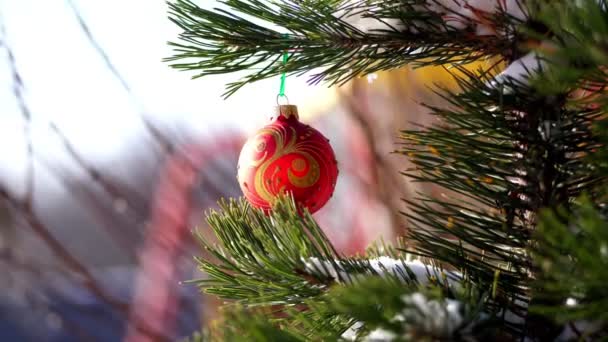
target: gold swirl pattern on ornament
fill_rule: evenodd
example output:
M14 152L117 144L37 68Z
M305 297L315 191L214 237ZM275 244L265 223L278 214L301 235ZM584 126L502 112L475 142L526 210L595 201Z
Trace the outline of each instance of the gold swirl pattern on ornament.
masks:
M270 186L271 180L267 179L265 184L264 174L270 165L284 154L283 150L290 149L295 143L295 129L292 128L292 138L289 142L285 143L286 138L284 129L275 127L269 127L261 131L259 135L263 136L266 135L270 135L275 143L275 151L268 159L264 160L267 156L265 153L264 158L259 160L259 166L254 176L254 188L258 196L267 202L272 203L275 197L271 191Z
M302 143L299 147L299 154L307 156L307 160L312 161L309 165L308 177L310 178L305 186L310 186L316 183L320 179L321 175L321 166L325 170L329 170L331 167L330 163L324 152L323 154L324 149L322 145L318 142L314 143L307 142L309 143Z
M320 168L318 162L313 158L316 148L311 150L308 142L302 142L296 143L297 134L295 129L291 126L291 139L287 140L285 128L270 127L261 131L259 135L270 135L275 143L275 152L265 161L266 153L262 158L255 161L259 166L254 177L254 187L259 197L271 204L276 198L276 194L280 193L284 190L284 186L277 188L279 184L276 175L279 169L275 169L273 177L266 179L265 176L266 172L271 165L280 158L290 153L295 153L299 156L293 160L287 172L288 179L291 184L297 187L302 188L310 187L316 183L320 176ZM300 176L295 175L293 171L300 171L305 169L308 164L309 169L304 175ZM273 180L277 182L273 184Z
M309 154L304 152L300 152L301 158L295 159L294 162L302 162L302 164L308 163L309 169L304 175L299 177L295 175L292 171L292 169L296 170L293 161L290 169L288 169L288 178L291 184L295 186L300 188L304 188L309 187L315 184L318 180L320 176L320 169L318 164ZM305 164L302 169L306 167Z
M309 187L315 184L318 180L320 176L320 170L319 166L317 162L309 153L302 151L302 146L296 146L301 148L298 152L300 156L292 161L291 167L288 171L288 178L291 184L295 186L300 188L304 188ZM297 176L293 173L292 169L296 171L300 171L306 168L307 164L309 168L307 172L302 176Z

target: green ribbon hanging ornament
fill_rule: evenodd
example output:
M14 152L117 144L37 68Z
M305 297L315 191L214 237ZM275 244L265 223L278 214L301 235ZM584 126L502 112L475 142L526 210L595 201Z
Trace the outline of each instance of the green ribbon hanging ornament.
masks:
M290 104L285 92L286 84L286 66L289 57L288 50L282 56L283 71L280 77L280 86L277 98L276 115L272 118L271 123L260 130L246 142L240 154L237 178L244 195L251 205L268 213L272 208L278 197L286 193L292 196L299 208L306 208L311 214L323 207L333 194L338 174L337 163L334 152L328 140L319 131L299 121L297 106ZM280 98L285 98L286 104L279 104Z

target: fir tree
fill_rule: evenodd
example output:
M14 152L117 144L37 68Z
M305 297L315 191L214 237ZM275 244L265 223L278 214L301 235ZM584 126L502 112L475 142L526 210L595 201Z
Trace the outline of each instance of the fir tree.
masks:
M605 1L461 1L441 0L359 1L319 0L315 1L223 0L228 9L203 9L188 0L170 2L170 19L182 29L173 57L166 59L177 69L195 71L195 77L244 71L247 75L227 86L226 96L255 81L285 73L293 76L315 71L309 82L338 85L360 75L406 66L442 65L453 71L459 90L435 89L448 105L429 108L440 124L401 132L396 150L416 166L403 171L403 176L444 187L448 198L419 197L404 203L402 213L411 227L399 246L373 245L365 256L347 258L335 251L310 214L301 215L290 197L282 198L268 217L241 200L228 200L206 218L220 242L214 245L201 238L201 244L214 258L197 260L209 278L193 281L205 291L229 300L224 321L216 331L195 337L202 339L265 341L375 340L591 340L608 338L608 223L606 215L607 126L605 118L608 51L608 8ZM486 58L496 62L484 69L472 71L462 65ZM280 57L289 50L289 63L283 64Z

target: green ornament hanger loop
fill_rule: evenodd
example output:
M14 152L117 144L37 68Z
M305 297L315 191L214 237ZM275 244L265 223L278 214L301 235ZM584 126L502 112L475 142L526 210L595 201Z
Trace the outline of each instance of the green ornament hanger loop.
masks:
M280 86L279 93L277 96L277 104L279 104L279 99L281 98L285 98L287 102L287 104L289 104L289 100L285 94L286 74L285 70L281 75L280 82ZM285 51L283 55L282 62L283 66L285 66L288 60L289 54L288 56L288 51ZM289 36L285 33L282 37L286 38Z

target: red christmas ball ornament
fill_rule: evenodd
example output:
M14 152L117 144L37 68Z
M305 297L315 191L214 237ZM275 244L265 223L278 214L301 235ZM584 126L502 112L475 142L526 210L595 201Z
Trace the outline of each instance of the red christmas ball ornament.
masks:
M298 118L297 107L293 105L279 105L277 115L272 119L272 123L264 127L245 143L239 158L238 174L237 178L244 195L251 205L268 212L278 196L286 192L293 196L297 204L307 208L312 214L324 206L331 196L334 190L338 173L337 164L334 153L327 139L317 130L300 122Z

